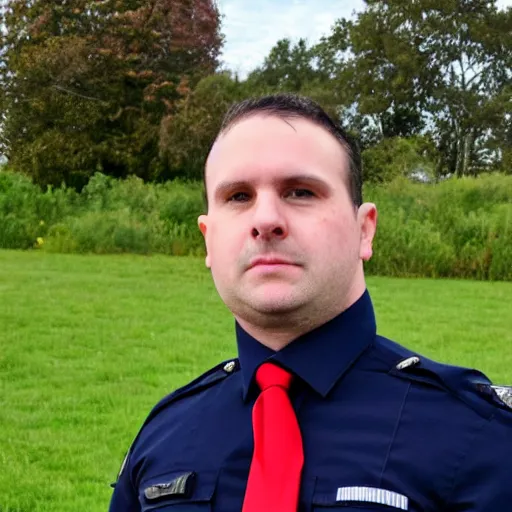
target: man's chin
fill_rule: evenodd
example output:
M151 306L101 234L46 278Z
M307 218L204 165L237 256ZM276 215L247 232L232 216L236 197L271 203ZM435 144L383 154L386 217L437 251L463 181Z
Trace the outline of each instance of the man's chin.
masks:
M264 315L274 316L290 314L300 309L304 302L300 297L280 294L271 295L267 294L262 297L254 297L248 302L254 310Z

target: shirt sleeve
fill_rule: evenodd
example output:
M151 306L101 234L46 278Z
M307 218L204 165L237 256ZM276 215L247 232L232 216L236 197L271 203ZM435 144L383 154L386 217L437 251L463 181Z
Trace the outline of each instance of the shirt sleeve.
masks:
M117 480L111 500L109 510L109 512L141 512L140 501L139 503L137 490L134 486L131 480L130 461L128 456L127 456Z
M461 461L460 466L453 489L452 499L447 509L454 512L469 512L502 511L509 510L512 502L512 487L510 477L512 473L512 412L499 410L494 418L488 421L479 432L466 455Z

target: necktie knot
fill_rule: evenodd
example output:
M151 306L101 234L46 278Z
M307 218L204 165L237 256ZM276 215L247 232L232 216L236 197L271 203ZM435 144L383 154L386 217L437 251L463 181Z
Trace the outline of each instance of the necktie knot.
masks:
M278 386L288 390L292 380L292 376L289 372L278 366L272 363L263 363L258 369L256 373L256 381L261 391L264 391L273 386Z

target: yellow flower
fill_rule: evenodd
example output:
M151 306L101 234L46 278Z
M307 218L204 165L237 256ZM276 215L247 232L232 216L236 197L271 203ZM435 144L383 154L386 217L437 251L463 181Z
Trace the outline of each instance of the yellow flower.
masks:
M36 241L38 246L39 246L43 245L44 241L45 240L41 237L37 237Z
M40 220L39 225L42 226L45 224L44 220Z

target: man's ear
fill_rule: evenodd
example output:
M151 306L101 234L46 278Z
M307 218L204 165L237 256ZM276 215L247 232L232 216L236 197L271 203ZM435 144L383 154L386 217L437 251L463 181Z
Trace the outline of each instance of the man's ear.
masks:
M208 231L208 215L200 215L198 218L198 225L201 232L203 236L205 241L206 251L205 264L207 268L211 268L211 260L208 248L208 239L207 235Z
M377 211L376 206L372 203L363 203L358 210L358 222L360 229L361 236L360 237L360 258L364 261L368 261L371 257L373 252L372 245L376 231L377 221Z

